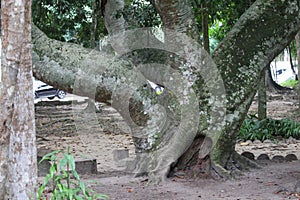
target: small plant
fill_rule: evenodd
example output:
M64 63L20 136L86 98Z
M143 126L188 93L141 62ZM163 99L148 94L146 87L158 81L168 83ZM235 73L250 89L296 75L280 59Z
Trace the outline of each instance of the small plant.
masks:
M292 137L296 139L300 139L300 123L298 122L293 121L289 119L285 119L277 120L269 118L264 119L260 121L258 120L256 116L252 115L246 118L242 125L239 133L238 138L239 139L243 141L250 140L258 140L263 141L268 139L272 140L280 138L286 138Z
M52 195L50 200L87 200L104 199L108 199L108 196L103 194L94 194L94 191L85 187L85 185L80 179L78 174L75 169L75 161L73 156L69 152L69 147L67 153L66 152L61 160L57 160L57 154L61 152L60 150L55 151L48 154L44 156L40 162L47 160L51 162L51 166L49 172L46 176L43 185L41 185L38 191L37 198L38 200L47 199L43 196L46 186L50 184L52 185Z

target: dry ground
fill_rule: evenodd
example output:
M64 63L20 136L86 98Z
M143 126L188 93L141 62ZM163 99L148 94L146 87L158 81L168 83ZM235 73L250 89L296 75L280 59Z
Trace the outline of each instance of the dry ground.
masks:
M88 175L82 175L83 179L98 192L108 194L111 199L126 199L130 200L145 199L209 199L225 199L232 200L255 199L259 200L276 199L300 199L286 190L290 191L294 190L294 186L300 178L300 161L278 163L270 162L261 169L254 169L248 172L234 180L220 181L209 179L192 180L183 177L169 178L167 182L157 186L151 185L147 185L146 177L136 178L125 172L118 172L123 170L122 166L117 154L119 151L129 153L129 159L134 157L134 148L131 139L129 129L118 114L111 107L100 105L102 112L88 112L84 109L87 105L85 101L75 102L67 101L60 103L53 101L43 101L36 104L36 122L37 128L38 154L42 155L56 149L65 149L69 147L77 160L88 159L97 159L97 164L98 174ZM281 141L277 143L265 143L255 142L241 145L237 144L237 152L250 151L257 156L262 153L267 153L271 158L275 155L285 155L291 153L295 153L300 160L300 141L292 139L285 141ZM275 118L281 118L285 117L300 121L299 113L296 112L295 95L270 95L268 105L268 116ZM255 112L256 108L256 102L254 101L249 112Z

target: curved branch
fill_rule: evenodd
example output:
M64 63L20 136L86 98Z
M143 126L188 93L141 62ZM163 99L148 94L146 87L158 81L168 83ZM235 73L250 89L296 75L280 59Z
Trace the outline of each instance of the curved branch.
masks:
M113 101L111 105L118 110L131 128L134 137L140 165L136 165L137 172L148 172L157 173L160 178L165 177L170 165L178 159L185 150L187 145L192 142L195 136L199 117L197 111L198 101L194 94L189 92L192 85L190 82L195 80L182 80L186 83L177 87L177 91L175 94L166 90L162 96L156 96L149 90L141 88L147 82L143 75L133 66L131 62L117 58L102 52L85 49L78 45L65 43L49 39L49 38L35 27L33 27L33 47L34 51L33 55L34 69L35 76L52 85L71 93L86 96L102 102ZM181 73L192 71L187 67L183 67ZM183 139L185 143L182 142L179 138ZM158 101L160 105L156 105ZM163 108L163 112L159 111ZM192 108L192 112L188 108ZM175 86L173 81L172 85Z
M161 50L165 49L169 52L175 51L175 55L187 55L188 64L180 62L176 69L179 80L186 81L177 89L178 93L166 92L164 96L158 97L140 88L146 81L144 77L134 66L131 62L97 51L85 49L78 45L63 43L49 39L35 27L33 27L33 58L35 75L44 81L69 92L90 97L103 102L113 99L117 103L113 104L125 118L140 141L139 143L142 151L151 154L140 154L144 162L140 164L139 171L144 170L156 173L162 171L160 175L165 176L171 163L176 161L187 148L195 136L193 134L195 123L199 123L200 131L207 130L213 134L219 130L223 131L217 146L220 151L214 152L214 158L222 159L221 163L226 163L231 154L234 147L235 137L243 118L251 102L256 86L256 81L261 76L261 72L274 56L284 48L298 31L300 23L300 2L295 0L278 1L274 0L269 1L257 0L255 4L243 15L237 24L225 39L214 54L214 59L219 69L226 86L228 110L226 114L227 123L223 125L221 120L215 123L225 127L213 127L214 123L210 121L213 117L207 112L209 93L197 98L189 93L191 88L196 90L202 87L198 82L199 74L214 77L205 79L213 86L215 81L220 81L216 75L217 71L212 72L204 68L210 64L208 56L199 52L194 55L193 50L197 50L188 39L179 41L179 47L170 43L150 43L151 46ZM121 3L111 10L115 15L111 16L112 24L108 24L111 33L116 36L114 48L122 55L139 46L140 40L134 40L134 33L125 32L125 23L119 15ZM185 29L178 26L178 32L172 32L173 36L188 32L188 26L184 25ZM195 104L199 99L200 110L190 110L189 103ZM209 100L222 106L225 101L220 98L210 98ZM170 88L177 86L178 82L170 79L168 83ZM225 115L216 105L213 111ZM172 20L176 28L180 21ZM109 14L109 9L105 8L105 15ZM142 120L140 126L134 123ZM203 61L204 65L199 65L199 60ZM157 105L156 102L161 102L162 107ZM175 15L181 19L184 15ZM211 130L206 126L211 123ZM168 3L163 0L157 2ZM184 137L185 144L181 144ZM142 42L148 41L142 38ZM162 136L161 140L156 136ZM214 88L216 91L221 88ZM122 103L126 99L126 104ZM129 107L130 112L126 111Z

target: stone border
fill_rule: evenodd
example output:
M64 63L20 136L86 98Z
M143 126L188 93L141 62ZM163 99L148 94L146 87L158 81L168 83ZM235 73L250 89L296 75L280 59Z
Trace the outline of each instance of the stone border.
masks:
M257 157L256 161L271 161L276 163L289 162L293 161L298 160L297 156L294 154L289 154L284 157L285 156L280 155L276 155L272 157L272 159L266 154L261 154ZM251 160L255 160L255 155L252 153L248 151L246 151L241 154L241 155Z

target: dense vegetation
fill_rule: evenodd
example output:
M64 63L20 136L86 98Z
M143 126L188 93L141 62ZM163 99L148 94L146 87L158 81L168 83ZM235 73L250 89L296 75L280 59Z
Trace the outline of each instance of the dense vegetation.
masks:
M279 120L268 118L259 121L256 116L252 115L249 115L245 120L240 130L238 137L238 139L244 141L249 140L253 141L254 140L258 140L263 141L268 139L271 140L286 138L292 137L296 139L300 139L300 123L298 122L293 121L289 119L283 119Z

